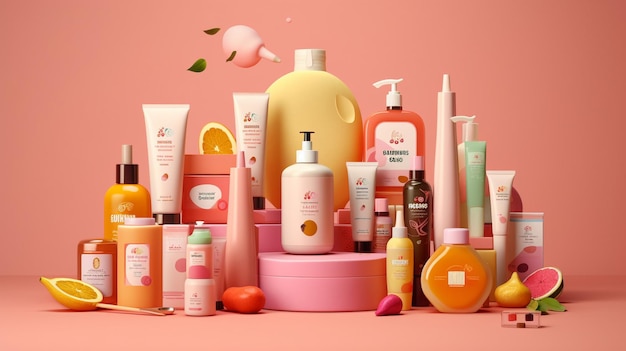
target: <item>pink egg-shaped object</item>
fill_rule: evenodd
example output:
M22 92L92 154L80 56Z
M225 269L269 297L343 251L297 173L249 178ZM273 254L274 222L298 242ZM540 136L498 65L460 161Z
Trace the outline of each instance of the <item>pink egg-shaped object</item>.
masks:
M251 67L259 62L262 57L274 62L280 62L280 58L266 48L263 41L257 32L250 27L243 25L236 25L227 29L222 38L222 44L224 53L229 58L234 51L237 52L232 60L235 65L245 68Z

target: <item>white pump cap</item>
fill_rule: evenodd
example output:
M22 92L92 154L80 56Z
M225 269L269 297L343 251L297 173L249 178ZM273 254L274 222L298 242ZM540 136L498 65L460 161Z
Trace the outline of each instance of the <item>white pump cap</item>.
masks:
M294 71L326 71L326 54L325 50L321 49L295 49L294 67Z
M401 78L398 79L386 79L373 83L374 87L379 88L385 85L391 85L391 90L387 93L386 100L386 107L402 107L402 97L400 93L397 89L397 84L404 80Z
M397 208L396 211L396 216L395 225L392 229L392 237L395 238L406 238L407 236L407 229L405 226L404 222L403 209L401 208Z
M318 152L312 149L311 134L315 133L311 131L301 131L300 133L304 134L304 139L302 142L302 149L296 151L296 163L318 163Z
M472 116L457 116L451 117L451 120L456 123L456 122L463 121L465 122L462 127L462 141L476 141L478 138L478 124L473 122L476 116L474 115Z

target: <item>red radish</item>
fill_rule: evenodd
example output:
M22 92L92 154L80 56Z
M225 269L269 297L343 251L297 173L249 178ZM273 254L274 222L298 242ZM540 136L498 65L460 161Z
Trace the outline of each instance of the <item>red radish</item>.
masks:
M393 315L400 314L403 306L402 301L400 297L394 294L390 294L381 299L379 304L375 313L377 317L378 316Z

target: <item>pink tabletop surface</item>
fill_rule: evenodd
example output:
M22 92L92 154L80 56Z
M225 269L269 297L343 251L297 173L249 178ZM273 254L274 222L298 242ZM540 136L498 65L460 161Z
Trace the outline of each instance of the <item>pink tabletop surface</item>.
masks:
M474 314L442 314L431 308L414 309L395 316L376 317L373 311L360 312L322 313L285 312L264 310L260 314L244 315L220 311L213 317L188 317L181 310L170 316L153 316L114 311L75 312L67 310L56 302L38 281L38 277L0 276L0 351L57 349L76 350L164 350L168 349L227 350L336 350L340 349L359 350L569 350L597 350L614 349L623 342L621 318L626 310L626 280L624 276L565 277L565 291L559 299L567 308L567 312L552 312L541 317L542 327L538 329L504 328L500 326L500 307L491 307Z

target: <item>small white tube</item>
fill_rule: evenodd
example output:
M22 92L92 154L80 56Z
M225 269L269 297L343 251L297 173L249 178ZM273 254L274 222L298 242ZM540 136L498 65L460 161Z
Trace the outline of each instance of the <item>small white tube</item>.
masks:
M251 168L252 190L254 209L265 209L265 200L263 192L263 183L265 168L265 155L267 116L269 97L269 93L246 93L234 92L233 96L236 132L237 151L244 151L246 157L245 166Z
M488 179L491 207L493 240L496 253L496 270L497 276L496 283L498 286L505 282L508 278L506 263L507 259L506 255L507 249L506 243L507 229L510 211L510 204L513 180L516 173L514 170L497 171L487 170L486 173Z
M350 209L353 240L355 244L355 252L372 252L371 246L374 236L374 215L375 195L377 162L346 162L348 176L350 199Z
M153 215L164 219L170 217L167 221L159 224L179 224L182 204L182 194L183 166L186 130L189 108L189 104L143 104L146 132L152 209Z

